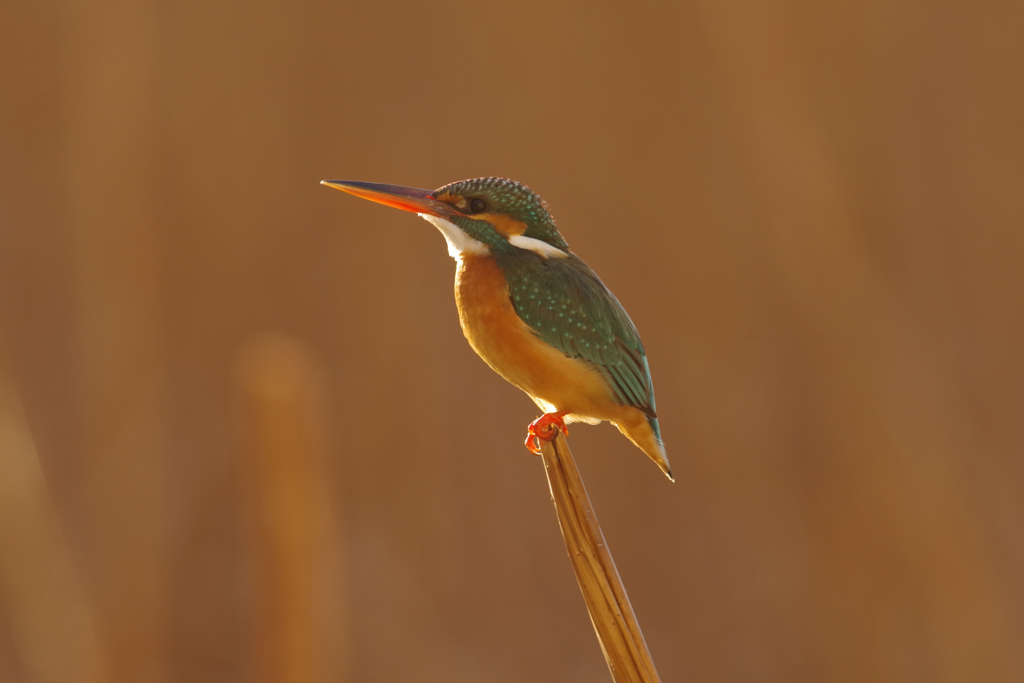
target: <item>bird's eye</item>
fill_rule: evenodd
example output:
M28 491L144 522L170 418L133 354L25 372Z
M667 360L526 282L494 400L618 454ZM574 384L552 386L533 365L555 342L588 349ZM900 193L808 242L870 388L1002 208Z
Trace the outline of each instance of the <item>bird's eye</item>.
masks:
M486 201L480 198L475 198L469 203L470 212L474 214L481 213L485 211L487 207Z

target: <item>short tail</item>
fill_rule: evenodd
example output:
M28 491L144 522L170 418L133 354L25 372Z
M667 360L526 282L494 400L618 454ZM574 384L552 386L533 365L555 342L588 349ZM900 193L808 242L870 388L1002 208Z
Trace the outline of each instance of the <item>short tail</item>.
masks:
M661 437L660 429L657 418L650 417L636 409L636 419L632 419L627 422L616 422L616 427L639 448L652 459L671 481L675 482Z

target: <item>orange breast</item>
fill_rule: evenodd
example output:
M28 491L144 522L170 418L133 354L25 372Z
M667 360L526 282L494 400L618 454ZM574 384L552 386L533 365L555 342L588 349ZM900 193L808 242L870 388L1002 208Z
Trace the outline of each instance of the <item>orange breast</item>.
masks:
M594 367L580 360L569 358L553 347L541 341L517 315L510 300L505 278L492 257L463 255L458 267L455 289L456 300L464 333L473 348L492 369L540 403L545 410L553 409L602 420L616 420L622 411L605 379Z

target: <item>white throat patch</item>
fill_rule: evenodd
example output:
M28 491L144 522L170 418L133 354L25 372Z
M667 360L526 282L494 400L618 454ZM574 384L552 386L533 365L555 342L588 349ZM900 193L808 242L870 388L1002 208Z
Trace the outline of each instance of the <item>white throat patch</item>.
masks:
M486 255L490 253L489 248L483 243L473 238L462 229L448 220L428 214L420 213L419 216L432 224L442 232L448 244L450 255L458 261L463 254Z

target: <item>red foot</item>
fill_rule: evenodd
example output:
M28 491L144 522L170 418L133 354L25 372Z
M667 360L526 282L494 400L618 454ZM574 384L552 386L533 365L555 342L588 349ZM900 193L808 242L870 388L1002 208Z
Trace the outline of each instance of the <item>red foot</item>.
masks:
M539 440L551 440L555 438L559 430L567 436L568 431L563 419L566 412L546 413L530 424L528 428L528 436L525 443L526 448L536 455L541 455Z

